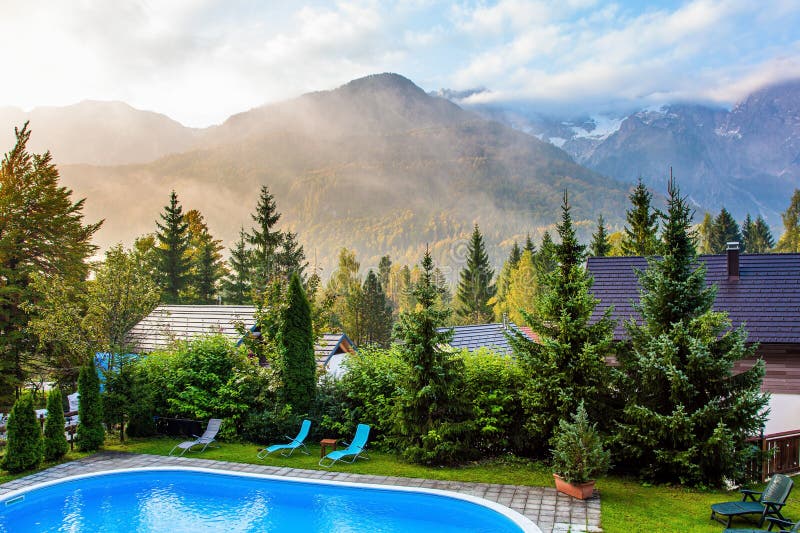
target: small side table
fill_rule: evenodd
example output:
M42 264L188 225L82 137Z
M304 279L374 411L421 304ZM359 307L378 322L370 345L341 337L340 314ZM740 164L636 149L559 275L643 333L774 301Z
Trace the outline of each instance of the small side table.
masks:
M330 451L335 451L337 447L338 439L322 439L320 442L321 451L320 449L320 458L324 457L327 453L327 449L329 448L333 449Z

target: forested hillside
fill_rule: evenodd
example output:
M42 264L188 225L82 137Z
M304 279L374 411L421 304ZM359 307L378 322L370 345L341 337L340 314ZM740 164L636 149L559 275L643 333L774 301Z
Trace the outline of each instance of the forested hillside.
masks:
M624 213L627 187L577 165L560 149L499 123L487 121L443 99L427 95L406 78L387 73L356 80L334 91L309 94L287 102L266 106L232 117L220 126L204 131L198 149L139 165L106 167L79 165L61 167L64 182L87 199L87 217L107 219L97 241L103 247L118 241L131 242L135 236L152 231L156 215L174 188L188 209L199 209L206 217L211 231L229 245L243 225L248 228L260 185L270 186L287 227L297 232L313 265L315 261L329 273L339 247L355 249L365 267L376 266L380 256L388 253L401 262L416 263L426 243L432 246L434 257L445 269L461 267L463 249L475 222L479 223L489 242L507 248L515 238L523 241L528 231L537 239L542 228L554 222L564 189L569 189L575 217L586 239L599 212L614 225ZM490 254L498 262L507 252L490 248Z

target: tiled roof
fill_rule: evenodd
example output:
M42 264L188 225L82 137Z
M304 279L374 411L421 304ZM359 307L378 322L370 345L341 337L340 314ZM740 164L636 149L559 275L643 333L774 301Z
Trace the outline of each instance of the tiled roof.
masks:
M241 321L248 330L255 324L255 306L211 305L163 305L158 307L129 331L126 337L126 342L134 353L146 353L165 348L177 340L189 340L199 336L214 333L220 333L234 340L239 340L241 336L234 326Z
M349 351L354 348L352 343L345 333L327 333L322 335L317 341L314 346L315 358L318 364L324 365L331 356L335 354L342 344L343 351Z
M490 324L456 326L452 328L454 334L450 346L457 349L466 349L469 351L474 351L480 348L484 347L496 352L507 355L513 353L505 333L512 328L518 330L520 329L514 324L492 323ZM445 331L450 328L439 328L439 331Z
M743 254L739 256L740 274L739 280L729 280L727 273L727 259L725 255L698 256L698 260L707 265L706 282L717 284L718 290L714 310L727 312L734 326L744 323L749 334L747 341L765 343L800 343L800 254ZM625 334L622 322L634 315L631 303L639 301L639 284L634 269L647 269L647 260L641 257L593 257L588 259L588 268L594 278L593 293L600 301L594 312L593 319L597 319L609 306L614 305L613 317L619 321L615 331L615 339L623 339Z

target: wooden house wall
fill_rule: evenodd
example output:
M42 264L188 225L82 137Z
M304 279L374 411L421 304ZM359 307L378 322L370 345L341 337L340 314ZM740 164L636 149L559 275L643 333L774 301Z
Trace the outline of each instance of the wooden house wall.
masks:
M762 391L780 394L800 394L800 344L761 344L754 357L738 362L734 366L734 373L740 372L753 366L757 357L763 358L766 365L766 371L762 386Z

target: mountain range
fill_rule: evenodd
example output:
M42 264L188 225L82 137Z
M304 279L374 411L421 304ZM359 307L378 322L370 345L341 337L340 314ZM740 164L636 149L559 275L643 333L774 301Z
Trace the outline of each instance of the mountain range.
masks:
M452 280L463 263L466 244L474 223L481 225L494 265L499 265L512 243L530 234L536 239L557 221L563 193L568 190L579 235L586 242L600 213L616 229L622 228L630 183L641 175L657 195L664 191L669 165L699 210L717 211L723 204L741 218L744 212L765 214L774 225L797 183L800 94L797 83L767 88L750 96L731 110L682 104L615 117L583 117L564 119L522 109L456 106L460 94L430 94L398 74L380 74L358 79L333 90L316 92L236 114L221 124L201 129L187 128L165 116L135 109L119 102L86 102L61 108L38 108L28 113L12 108L0 109L0 146L11 147L14 127L30 119L32 150L51 150L65 184L86 200L86 220L106 219L96 241L103 248L120 241L129 245L136 236L154 231L156 219L174 188L185 210L199 209L214 235L230 246L242 227L249 228L261 185L268 185L283 215L280 225L297 232L311 262L329 273L341 246L355 250L364 268L376 266L380 256L389 253L395 262L416 264L427 243Z
M672 166L683 191L688 194L700 213L706 210L716 213L723 205L740 220L748 213L764 215L777 232L781 230L779 213L785 210L794 189L800 187L800 80L792 80L765 87L749 95L730 110L707 105L684 103L637 111L628 114L567 117L551 115L519 106L474 106L473 110L488 118L506 123L562 148L579 163L599 173L630 183L640 178L654 191L663 191Z
M428 243L438 263L453 275L462 265L467 242L474 223L479 223L497 265L505 257L513 239L523 240L529 231L535 239L558 218L563 191L568 189L575 219L587 239L597 213L624 214L627 186L576 164L564 150L503 124L487 120L442 98L432 97L403 76L384 73L355 80L335 90L311 93L283 102L263 106L232 116L222 124L201 130L176 130L168 119L115 104L85 103L49 117L33 112L30 127L38 146L50 146L64 183L86 200L87 220L106 219L96 240L103 248L118 241L130 244L135 237L155 230L155 221L174 188L185 210L196 208L205 216L212 233L230 246L242 226L250 228L261 185L267 185L274 194L283 226L297 232L310 260L330 273L340 247L354 248L364 267L376 266L381 255L389 253L396 262L416 264ZM113 165L116 147L139 135L144 120L150 121L149 143L131 140L131 151ZM97 123L70 128L70 116L85 110ZM122 112L109 121L98 110L107 106ZM118 128L123 139L109 138ZM125 112L133 126L125 125Z

